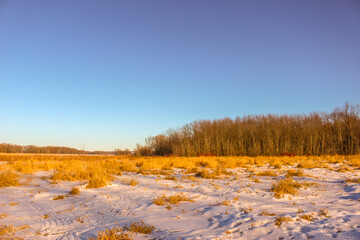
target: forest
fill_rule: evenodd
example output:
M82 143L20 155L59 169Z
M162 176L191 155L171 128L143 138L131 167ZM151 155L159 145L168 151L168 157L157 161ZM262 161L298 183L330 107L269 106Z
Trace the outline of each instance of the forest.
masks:
M139 155L165 155L188 156L274 156L288 155L290 156L297 155L331 155L338 154L343 155L356 154L360 154L360 106L345 103L343 107L334 109L331 113L323 113L315 112L307 114L287 115L252 115L241 117L234 119L227 118L215 120L201 120L185 125L177 130L169 129L166 133L148 137L145 140L145 145L138 144L135 152Z

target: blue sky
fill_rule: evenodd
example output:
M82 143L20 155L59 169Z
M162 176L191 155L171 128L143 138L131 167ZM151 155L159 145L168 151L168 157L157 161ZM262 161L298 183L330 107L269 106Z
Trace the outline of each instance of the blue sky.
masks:
M143 143L146 136L160 134L170 128L176 128L198 119L214 119L252 114L308 113L314 111L330 111L348 101L354 104L360 103L360 1L307 0L303 1L148 1L90 1L86 0L70 1L8 1L0 0L0 141L23 145L33 144L42 146L51 145L67 146L90 150L112 150L116 148L134 148L137 143Z

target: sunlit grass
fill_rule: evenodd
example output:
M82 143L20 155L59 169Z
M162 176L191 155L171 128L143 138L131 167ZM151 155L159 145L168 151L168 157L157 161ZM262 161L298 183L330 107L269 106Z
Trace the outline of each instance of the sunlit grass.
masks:
M7 171L3 172L0 172L0 188L4 187L17 186L19 185L19 175L11 171Z

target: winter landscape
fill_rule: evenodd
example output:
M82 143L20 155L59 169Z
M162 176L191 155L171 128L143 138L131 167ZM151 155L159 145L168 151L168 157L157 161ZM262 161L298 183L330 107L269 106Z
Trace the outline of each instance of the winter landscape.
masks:
M353 156L344 160L343 157L272 157L264 158L227 157L163 158L111 157L101 156L99 161L93 155L86 165L75 156L70 159L48 156L39 161L22 161L23 156L4 155L3 158L16 160L1 162L0 189L0 235L2 239L333 239L359 239L360 235L360 156ZM18 175L12 184L6 175L10 169L18 171ZM119 238L105 238L111 235L110 231Z

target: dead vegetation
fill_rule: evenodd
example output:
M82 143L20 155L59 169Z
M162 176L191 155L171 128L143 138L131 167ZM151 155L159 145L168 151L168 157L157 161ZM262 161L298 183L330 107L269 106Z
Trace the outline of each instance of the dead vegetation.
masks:
M153 203L156 205L163 205L167 203L170 204L177 204L182 201L187 201L191 202L194 201L190 198L186 196L182 193L173 195L168 196L164 195L158 197L153 200Z
M274 192L274 195L276 198L280 198L284 197L285 194L296 195L298 194L298 190L301 186L301 183L295 181L291 178L286 178L278 181L272 185L271 191Z
M1 172L0 173L0 188L4 187L17 186L19 185L19 175L13 172L8 170L9 171Z

